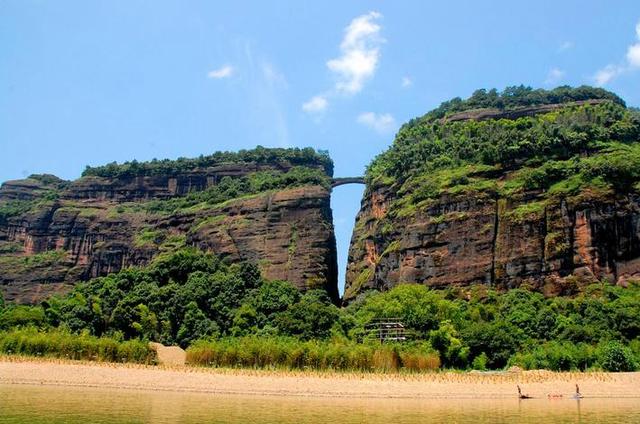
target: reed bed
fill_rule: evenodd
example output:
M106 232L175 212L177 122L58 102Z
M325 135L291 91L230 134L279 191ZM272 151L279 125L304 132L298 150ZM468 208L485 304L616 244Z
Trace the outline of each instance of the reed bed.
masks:
M47 331L39 331L35 329L19 329L0 333L0 353L12 355L26 355L30 356L79 360L118 362L126 362L144 364L154 364L156 360L155 353L146 342L140 340L120 341L112 338L91 336L86 334L73 334L59 330Z
M369 372L430 371L439 369L441 362L437 353L423 345L400 346L400 345L363 344L341 341L303 341L287 338L244 337L195 342L187 351L187 362L192 365L219 367L267 369L361 371Z

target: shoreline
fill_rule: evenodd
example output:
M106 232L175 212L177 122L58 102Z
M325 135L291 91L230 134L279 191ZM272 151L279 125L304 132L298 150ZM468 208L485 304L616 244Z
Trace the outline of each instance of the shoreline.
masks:
M523 392L537 398L547 398L549 394L560 395L565 399L571 399L577 382L585 399L594 398L640 398L640 372L623 373L530 371L495 373L461 372L439 372L419 374L396 374L320 371L294 371L160 366L6 356L0 358L0 385L28 385L196 393L205 393L217 395L340 398L348 397L364 399L513 399L517 397L516 383L522 387Z

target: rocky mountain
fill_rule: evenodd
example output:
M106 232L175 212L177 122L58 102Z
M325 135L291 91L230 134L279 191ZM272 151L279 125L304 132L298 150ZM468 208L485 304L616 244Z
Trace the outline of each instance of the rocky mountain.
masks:
M184 246L195 246L219 255L229 262L250 261L258 264L265 278L289 280L302 290L324 287L334 300L338 298L335 242L330 205L330 181L332 162L327 156L308 149L258 149L236 153L217 153L211 156L173 161L132 162L87 169L79 180L65 181L50 175L35 175L23 180L5 182L0 189L0 289L6 300L33 303L51 295L65 292L77 282L118 271L126 267L146 264L154 257Z
M375 159L367 171L367 186L354 230L349 255L345 297L348 302L369 289L386 290L404 281L442 288L483 284L505 289L526 286L550 295L574 293L587 284L601 279L624 286L628 280L640 278L640 115L611 93L588 87L573 89L565 87L550 91L513 87L502 92L478 90L469 100L455 99L402 127L390 149Z
M640 112L629 108L613 93L590 87L562 87L549 91L510 86L502 92L478 90L467 100L456 98L402 126L391 148L373 160L365 175L366 188L350 246L344 301L349 302L369 290L385 290L406 281L441 288L487 285L500 289L528 287L551 296L576 293L589 283L606 280L621 285L640 277ZM331 186L363 182L360 177L332 179L333 164L327 155L310 149L258 149L216 154L192 159L158 160L90 167L76 181L65 181L51 175L35 175L23 180L5 182L0 189L0 289L7 300L30 303L67 290L75 283L147 263L154 258L189 245L218 255L230 263L248 261L257 264L265 278L289 280L302 291L321 287L338 303L336 251L330 204Z

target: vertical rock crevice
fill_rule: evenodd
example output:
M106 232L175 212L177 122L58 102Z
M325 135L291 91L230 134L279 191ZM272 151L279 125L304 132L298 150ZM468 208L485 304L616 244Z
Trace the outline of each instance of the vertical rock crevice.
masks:
M493 199L495 203L494 212L494 221L492 237L491 250L491 263L490 284L495 286L496 278L495 272L496 254L496 247L498 238L499 224L499 200L497 197Z

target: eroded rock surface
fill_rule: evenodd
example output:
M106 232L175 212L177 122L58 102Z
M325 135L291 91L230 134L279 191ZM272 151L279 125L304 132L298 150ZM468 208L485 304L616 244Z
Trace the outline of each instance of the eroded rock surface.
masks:
M522 204L486 196L443 196L423 212L410 217L394 218L386 233L380 234L378 222L385 218L385 209L395 194L389 191L380 189L366 194L357 218L349 255L345 300L349 300L368 289L387 289L402 282L419 283L434 287L463 286L486 284L505 289L527 285L551 295L568 294L582 285L605 279L623 286L629 278L640 278L640 199L632 194L606 200L593 199L573 204L563 201L549 205L540 213L517 219L512 212ZM537 196L533 192L526 203L536 202Z
M176 197L215 186L224 176L236 177L268 168L264 166L228 165L169 176L146 176L118 179L86 177L69 183L50 176L44 182L34 179L5 182L0 189L0 202L32 202L26 212L0 220L0 289L7 300L28 303L37 302L51 295L68 291L76 282L118 271L126 267L147 264L156 254L182 246L196 246L219 255L229 261L250 261L258 264L266 278L289 280L302 290L324 287L334 300L338 298L335 242L330 205L330 191L321 186L313 185L266 192L230 200L218 205L204 205L167 214L151 213L143 207L145 202ZM271 168L275 171L287 170L286 164L278 164ZM58 195L48 197L55 185Z

